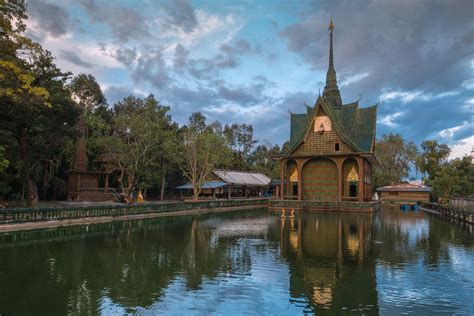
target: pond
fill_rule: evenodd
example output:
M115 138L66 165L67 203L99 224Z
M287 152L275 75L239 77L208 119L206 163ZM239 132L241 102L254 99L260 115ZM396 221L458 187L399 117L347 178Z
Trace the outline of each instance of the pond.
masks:
M121 315L125 314L204 315L253 315L346 314L384 315L403 314L423 315L442 314L474 314L474 235L467 230L421 212L403 212L396 208L385 208L373 214L318 212L296 213L294 218L281 218L280 214L263 209L201 216L153 219L56 229L0 236L0 315L25 314L45 315L88 314Z

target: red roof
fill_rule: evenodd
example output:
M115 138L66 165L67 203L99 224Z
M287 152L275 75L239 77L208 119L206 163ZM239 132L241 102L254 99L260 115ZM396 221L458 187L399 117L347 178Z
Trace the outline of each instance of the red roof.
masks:
M386 186L378 188L377 189L376 191L380 192L387 191L393 191L414 192L431 192L431 187L426 186L407 183L403 183L401 184L394 185L388 186Z

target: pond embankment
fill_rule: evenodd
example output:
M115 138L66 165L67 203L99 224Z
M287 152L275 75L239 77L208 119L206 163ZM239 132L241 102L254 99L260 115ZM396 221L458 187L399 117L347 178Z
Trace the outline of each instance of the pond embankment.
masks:
M76 225L82 225L115 221L121 221L170 216L177 216L210 213L214 213L259 208L268 206L268 198L257 198L255 199L243 199L200 201L192 201L180 202L121 205L114 204L110 205L103 205L80 207L40 208L22 208L0 209L0 232L8 232L65 226Z

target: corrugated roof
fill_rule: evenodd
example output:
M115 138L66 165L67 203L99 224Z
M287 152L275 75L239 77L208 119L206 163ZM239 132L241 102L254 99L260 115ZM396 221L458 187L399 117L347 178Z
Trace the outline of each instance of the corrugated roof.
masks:
M431 187L421 185L407 184L397 184L399 185L386 186L378 188L377 189L376 191L381 192L387 192L392 191L392 192L396 191L409 192L430 192L432 191Z
M234 171L224 170L215 170L214 173L215 175L225 182L232 185L263 186L269 185L272 179L263 174L255 172Z
M205 182L201 188L204 189L213 189L222 187L227 185L227 183L220 181L207 181L209 182ZM186 183L186 184L176 187L176 189L191 189L193 188L191 184L192 183Z

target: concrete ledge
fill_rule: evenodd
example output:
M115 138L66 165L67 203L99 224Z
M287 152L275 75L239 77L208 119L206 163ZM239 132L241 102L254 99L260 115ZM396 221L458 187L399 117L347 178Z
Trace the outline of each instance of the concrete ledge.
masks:
M180 202L157 204L108 205L100 206L53 208L8 209L0 210L0 232L7 231L29 229L34 229L46 227L55 227L64 225L81 224L109 221L119 218L126 220L137 218L184 215L193 214L198 214L204 212L210 212L223 209L230 210L246 209L248 207L268 207L268 199L259 198L255 199L223 200Z
M274 210L275 209L293 209L298 210L321 211L326 211L349 212L356 212L371 213L375 210L379 209L381 204L380 201L360 202L347 201L337 202L328 202L310 201L288 200L269 200L269 207Z
M79 225L86 225L120 221L127 221L153 218L192 215L196 215L212 213L218 213L245 210L251 210L266 207L266 205L246 205L244 206L237 206L214 208L205 208L176 211L172 211L157 213L111 216L90 217L71 219L28 222L16 223L0 224L0 233L4 233L33 230L49 228L65 227Z

